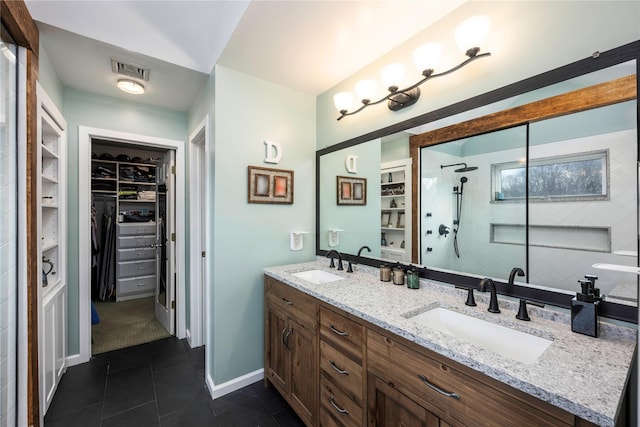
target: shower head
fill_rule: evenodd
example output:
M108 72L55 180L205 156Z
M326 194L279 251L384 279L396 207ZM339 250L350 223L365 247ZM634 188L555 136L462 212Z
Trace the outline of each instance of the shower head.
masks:
M465 163L457 163L455 164L445 165L441 165L441 169L448 167L464 165L464 167L462 168L455 169L454 172L458 172L458 173L462 172L466 172L473 171L478 169L478 167L470 167Z
M465 166L462 168L460 168L453 171L460 173L463 172L467 172L476 170L479 168L473 166L469 167L466 163L461 163Z

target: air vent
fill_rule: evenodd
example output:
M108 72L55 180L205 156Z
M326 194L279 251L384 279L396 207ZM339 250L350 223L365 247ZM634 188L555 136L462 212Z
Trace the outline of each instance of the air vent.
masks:
M123 61L113 58L111 58L112 70L115 73L147 81L149 81L150 69L138 65L127 63Z

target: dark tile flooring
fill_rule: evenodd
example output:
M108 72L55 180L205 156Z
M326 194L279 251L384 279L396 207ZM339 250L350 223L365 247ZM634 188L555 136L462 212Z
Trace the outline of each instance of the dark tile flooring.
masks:
M62 378L50 407L45 417L45 427L139 427L209 426L218 427L296 427L304 425L284 400L272 386L266 388L261 381L212 401L204 381L204 347L190 349L186 341L171 337L159 341L97 355L87 363L69 368Z

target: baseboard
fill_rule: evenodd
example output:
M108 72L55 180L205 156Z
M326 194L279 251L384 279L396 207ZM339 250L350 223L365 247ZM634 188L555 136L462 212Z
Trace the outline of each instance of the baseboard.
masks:
M68 355L66 358L66 366L68 367L78 365L84 363L86 363L86 361L82 359L80 354L74 354L72 355Z
M236 378L219 385L215 385L210 375L207 375L206 382L208 388L211 396L214 400L225 395L261 380L264 378L264 369L260 369Z
M186 329L185 332L185 337L188 343L190 348L194 348L193 347L191 340L191 334L190 329Z

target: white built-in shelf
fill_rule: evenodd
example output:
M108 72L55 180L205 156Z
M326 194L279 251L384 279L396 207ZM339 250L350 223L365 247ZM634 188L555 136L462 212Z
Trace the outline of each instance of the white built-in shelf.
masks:
M390 231L404 231L405 229L404 227L400 228L401 227L381 227L381 230Z
M108 178L96 177L92 177L92 180L99 181L110 181L115 182L116 180L116 178Z
M46 145L42 145L42 156L43 158L58 159L58 155L49 149Z
M59 244L55 241L44 241L42 244L42 252L46 252L47 251L56 248L58 245Z
M389 246L381 246L381 250L386 251L391 253L404 254L406 249L400 248Z
M56 204L44 204L44 203L41 205L43 209L58 209L58 205Z
M395 212L400 211L404 211L405 209L404 207L400 207L398 208L381 208L382 213L383 212L387 212L387 211L391 212L391 211Z
M44 175L41 176L43 182L46 182L56 184L58 183L58 180L56 178Z
M403 180L399 181L385 182L381 182L381 185L385 186L389 186L403 184L406 182Z
M146 200L128 199L119 199L120 204L125 203L154 203L156 202L155 198L154 200Z
M155 186L156 184L151 182L147 182L129 181L125 181L121 180L120 179L119 184L124 185L142 185Z

